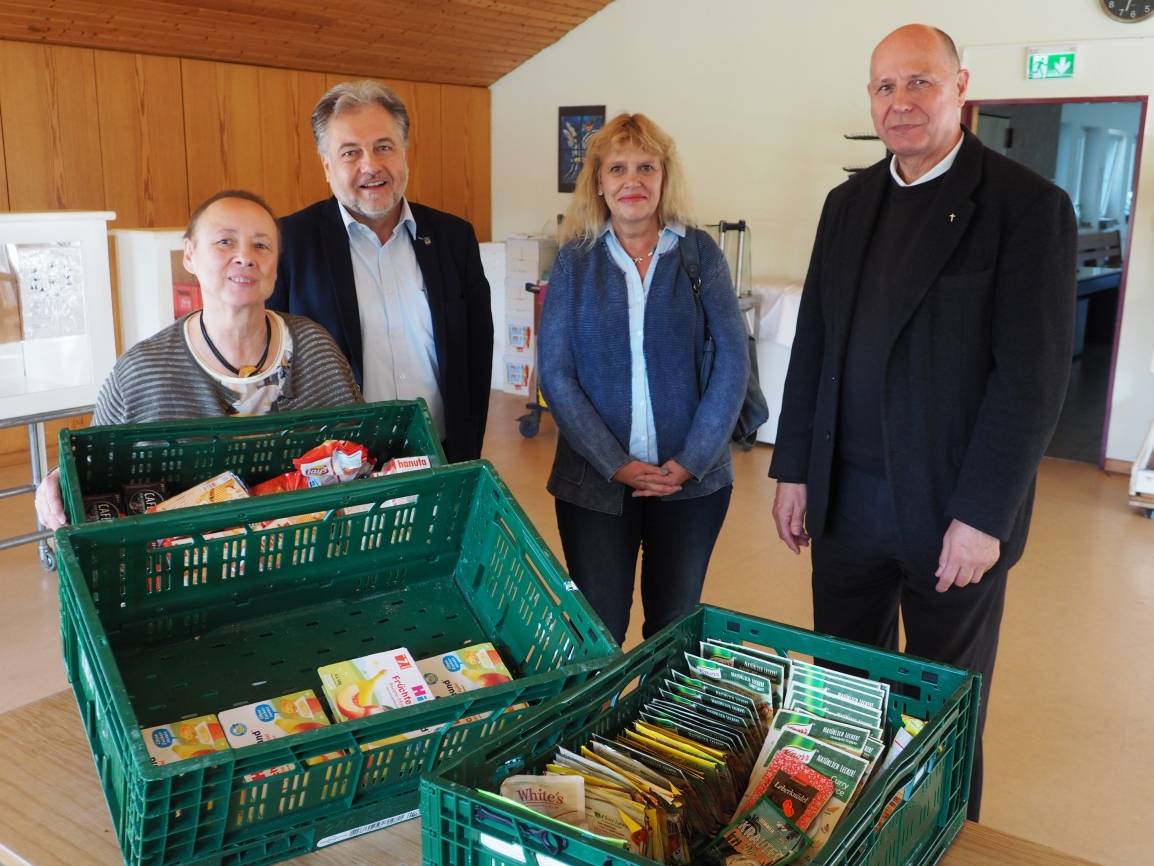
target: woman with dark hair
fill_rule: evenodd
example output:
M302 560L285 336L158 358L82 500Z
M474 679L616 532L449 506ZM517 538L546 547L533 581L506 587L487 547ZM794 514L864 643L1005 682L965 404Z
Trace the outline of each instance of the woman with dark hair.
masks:
M93 425L132 424L153 421L233 415L255 415L361 402L362 398L346 360L327 332L308 318L265 310L265 302L275 287L279 241L276 218L265 201L249 191L227 190L210 197L192 212L185 234L184 267L199 280L204 306L125 351L100 389L93 416ZM36 494L37 515L43 525L52 530L66 523L57 470L43 480Z
M697 605L709 559L728 507L733 477L728 444L745 394L748 371L746 334L724 257L708 234L690 225L682 170L673 140L646 116L621 114L590 138L573 200L562 227L562 246L552 270L539 333L539 374L541 387L559 428L558 448L548 488L555 497L558 525L569 572L618 642L625 640L638 553L642 553L641 586L645 617L643 635L648 637ZM716 349L711 374L701 382L701 364L707 328Z

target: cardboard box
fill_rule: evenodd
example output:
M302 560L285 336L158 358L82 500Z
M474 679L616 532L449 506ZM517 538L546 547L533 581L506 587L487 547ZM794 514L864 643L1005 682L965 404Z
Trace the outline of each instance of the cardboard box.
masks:
M517 355L532 355L535 348L534 340L535 336L532 315L527 318L521 316L509 316L506 320L505 334L507 349L509 353Z
M531 395L533 366L530 357L524 354L507 353L503 359L503 371L502 390L509 393L527 397Z

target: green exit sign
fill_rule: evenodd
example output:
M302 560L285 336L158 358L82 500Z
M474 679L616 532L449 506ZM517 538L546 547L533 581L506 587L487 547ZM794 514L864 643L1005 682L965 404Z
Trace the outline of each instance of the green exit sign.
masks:
M1072 49L1066 49L1055 51L1045 52L1031 51L1027 52L1027 79L1032 79L1072 78L1074 74L1076 52Z

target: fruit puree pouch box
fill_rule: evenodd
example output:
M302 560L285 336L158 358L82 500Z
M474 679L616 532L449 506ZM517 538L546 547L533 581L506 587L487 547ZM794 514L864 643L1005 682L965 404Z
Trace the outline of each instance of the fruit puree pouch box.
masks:
M437 696L431 691L415 661L406 647L391 650L325 666L318 669L326 699L337 720L342 721L360 718L432 700Z
M235 748L261 743L328 726L330 722L320 701L312 689L305 690L220 712L219 719L229 745ZM295 765L287 764L245 775L244 781L249 782L274 775L290 772L296 769ZM343 755L339 751L309 758L305 763L311 765Z
M417 661L417 665L426 682L437 697L447 697L485 687L503 684L514 679L491 643L485 642Z
M218 714L221 726L230 745L234 748L255 744L330 725L321 703L311 689L290 694L223 711Z
M141 733L152 764L160 766L229 749L229 745L217 716L210 714L173 723L143 729Z

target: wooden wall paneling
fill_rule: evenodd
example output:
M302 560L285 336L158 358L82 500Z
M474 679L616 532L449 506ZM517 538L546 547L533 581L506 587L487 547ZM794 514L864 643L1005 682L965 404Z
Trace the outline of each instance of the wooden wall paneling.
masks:
M21 211L68 209L81 210L103 210L105 206L94 68L93 50L19 43L4 43L0 45L0 103L3 107L4 138L10 209Z
M301 75L292 71L263 68L258 70L259 112L262 171L262 181L252 190L264 196L279 216L299 210L305 203L303 177L307 159L310 168L315 160L305 148L300 129L308 125L307 114L302 117L300 91L302 87Z
M482 88L442 85L443 165L443 209L469 220L473 224L479 240L487 241L491 234L491 207L489 90Z
M276 143L264 144L261 139L260 92L257 67L190 60L182 60L181 73L183 92L190 210L213 193L228 188L260 189L263 179L262 150L265 146L276 147Z
M329 197L331 193L320 161L311 127L311 115L317 101L327 89L325 76L320 73L298 72L299 86L297 92L299 123L297 133L299 137L301 154L300 199L301 207Z
M98 50L95 54L95 64L103 174L106 207L117 212L116 227L174 227L184 225L189 215L184 125L179 59Z
M409 160L410 170L409 197L414 201L439 209L443 208L442 119L441 84L413 83L411 97L405 102L411 116L411 124L409 146Z
M0 210L6 211L10 209L9 202L6 163L4 148L3 119L3 105L0 101ZM4 51L4 43L0 42L0 52Z

